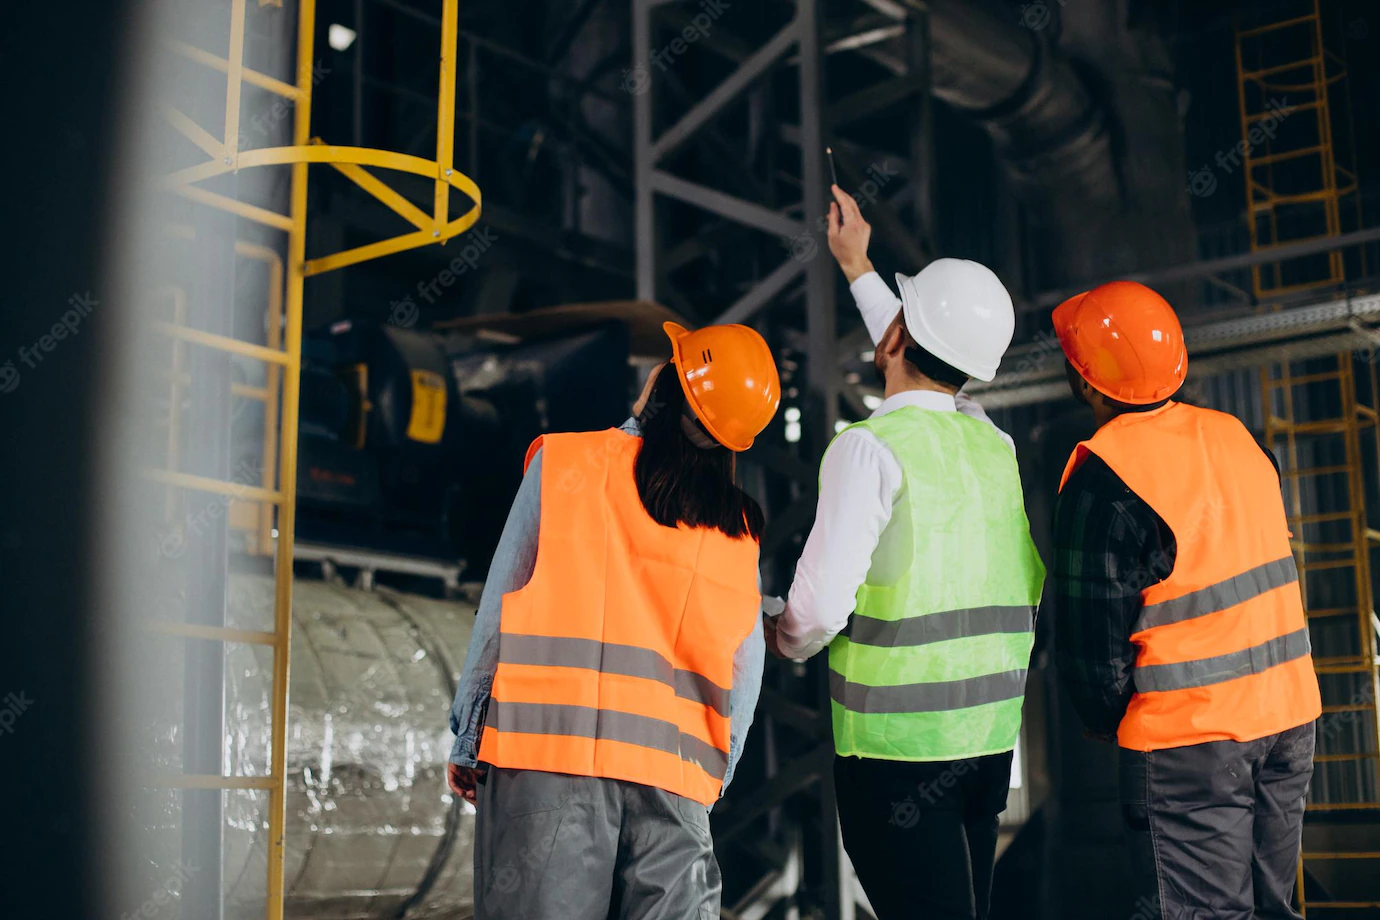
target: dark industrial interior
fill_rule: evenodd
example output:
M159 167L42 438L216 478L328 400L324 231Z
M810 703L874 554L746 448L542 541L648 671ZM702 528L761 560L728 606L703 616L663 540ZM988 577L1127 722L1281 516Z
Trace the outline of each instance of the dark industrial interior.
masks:
M1094 424L1070 395L1049 315L1069 295L1123 277L1153 286L1178 310L1192 357L1185 400L1236 415L1280 460L1300 564L1324 706L1304 837L1302 900L1309 918L1380 919L1380 765L1374 568L1380 537L1380 5L1360 0L567 0L464 0L453 23L442 0L314 0L245 0L213 5L120 2L74 11L27 4L0 57L15 99L8 132L17 179L7 268L20 292L5 308L0 398L12 438L0 536L13 586L4 686L38 700L0 745L15 776L5 917L395 918L475 916L469 875L473 814L445 791L446 718L477 603L533 437L620 425L650 368L670 355L660 324L748 323L768 340L781 373L781 411L740 463L740 479L766 510L762 591L784 594L815 512L818 461L835 433L879 404L868 335L824 239L829 147L874 231L871 256L884 280L950 256L990 265L1016 301L1017 334L995 380L966 388L1015 441L1033 536L1047 560L1053 505L1067 456ZM872 917L837 840L826 662L769 660L755 723L732 788L711 816L729 920ZM1115 747L1086 736L1054 676L1056 636L1041 617L995 879L992 918L1141 918L1123 849ZM483 198L396 159L253 160L254 151L308 147L386 152L460 174ZM70 343L31 365L24 353L81 296L93 299ZM154 782L175 773L247 778L228 788ZM238 114L226 108L227 78L239 72ZM250 344L221 352L207 336ZM285 826L286 857L267 841Z

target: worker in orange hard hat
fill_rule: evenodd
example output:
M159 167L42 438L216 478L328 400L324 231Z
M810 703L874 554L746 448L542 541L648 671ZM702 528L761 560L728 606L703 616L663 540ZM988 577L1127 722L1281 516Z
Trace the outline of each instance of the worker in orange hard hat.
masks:
M1234 416L1174 401L1186 377L1188 356L1179 319L1161 295L1135 282L1113 282L1071 298L1052 314L1074 395L1092 408L1097 433L1077 446L1066 467L1055 512L1054 612L1058 670L1090 733L1119 743L1121 801L1142 894L1160 905L1155 915L1171 920L1207 917L1299 918L1292 904L1320 698L1275 459Z
M731 780L759 695L764 654L757 572L763 511L734 481L734 452L746 450L778 409L781 387L771 351L755 330L735 324L692 331L666 323L674 357L651 373L628 421L615 430L544 435L529 448L525 477L508 519L485 586L450 724L457 737L447 766L450 789L476 807L474 886L477 920L602 920L611 915L693 920L719 914L720 878L709 832L709 811Z

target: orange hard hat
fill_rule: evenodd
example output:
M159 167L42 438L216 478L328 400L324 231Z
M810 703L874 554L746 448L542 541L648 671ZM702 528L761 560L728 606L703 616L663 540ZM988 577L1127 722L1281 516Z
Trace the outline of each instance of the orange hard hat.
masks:
M775 414L780 402L780 381L771 350L760 334L750 327L734 324L714 325L692 332L672 321L662 324L672 343L673 359L687 402L703 426L716 441L733 451L744 451L751 447L755 436L763 430Z
M1053 313L1054 330L1070 364L1093 388L1116 401L1134 405L1146 405L1172 397L1186 379L1188 356L1180 321L1169 303L1151 288L1135 282L1121 281L1107 283L1062 302Z

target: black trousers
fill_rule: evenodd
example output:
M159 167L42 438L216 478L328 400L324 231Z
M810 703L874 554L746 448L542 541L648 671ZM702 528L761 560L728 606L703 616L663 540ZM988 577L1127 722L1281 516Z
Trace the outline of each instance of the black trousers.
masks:
M1313 722L1250 742L1219 741L1145 753L1120 749L1120 792L1139 892L1148 915L1166 920L1295 920L1301 916L1293 907L1304 810L1312 773L1315 735Z
M837 800L844 845L879 920L979 920L988 916L999 816L1006 806L1013 755L1009 752L965 760L916 763L837 756L834 767Z

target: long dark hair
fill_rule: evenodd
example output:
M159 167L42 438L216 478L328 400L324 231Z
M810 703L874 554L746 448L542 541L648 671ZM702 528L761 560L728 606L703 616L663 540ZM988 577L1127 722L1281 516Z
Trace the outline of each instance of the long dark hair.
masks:
M635 464L635 479L640 499L649 516L663 526L674 527L679 524L716 529L731 537L750 536L759 542L765 521L759 504L734 483L734 453L720 445L706 450L694 445L681 428L686 403L676 369L668 364L660 371L639 420L643 439Z

